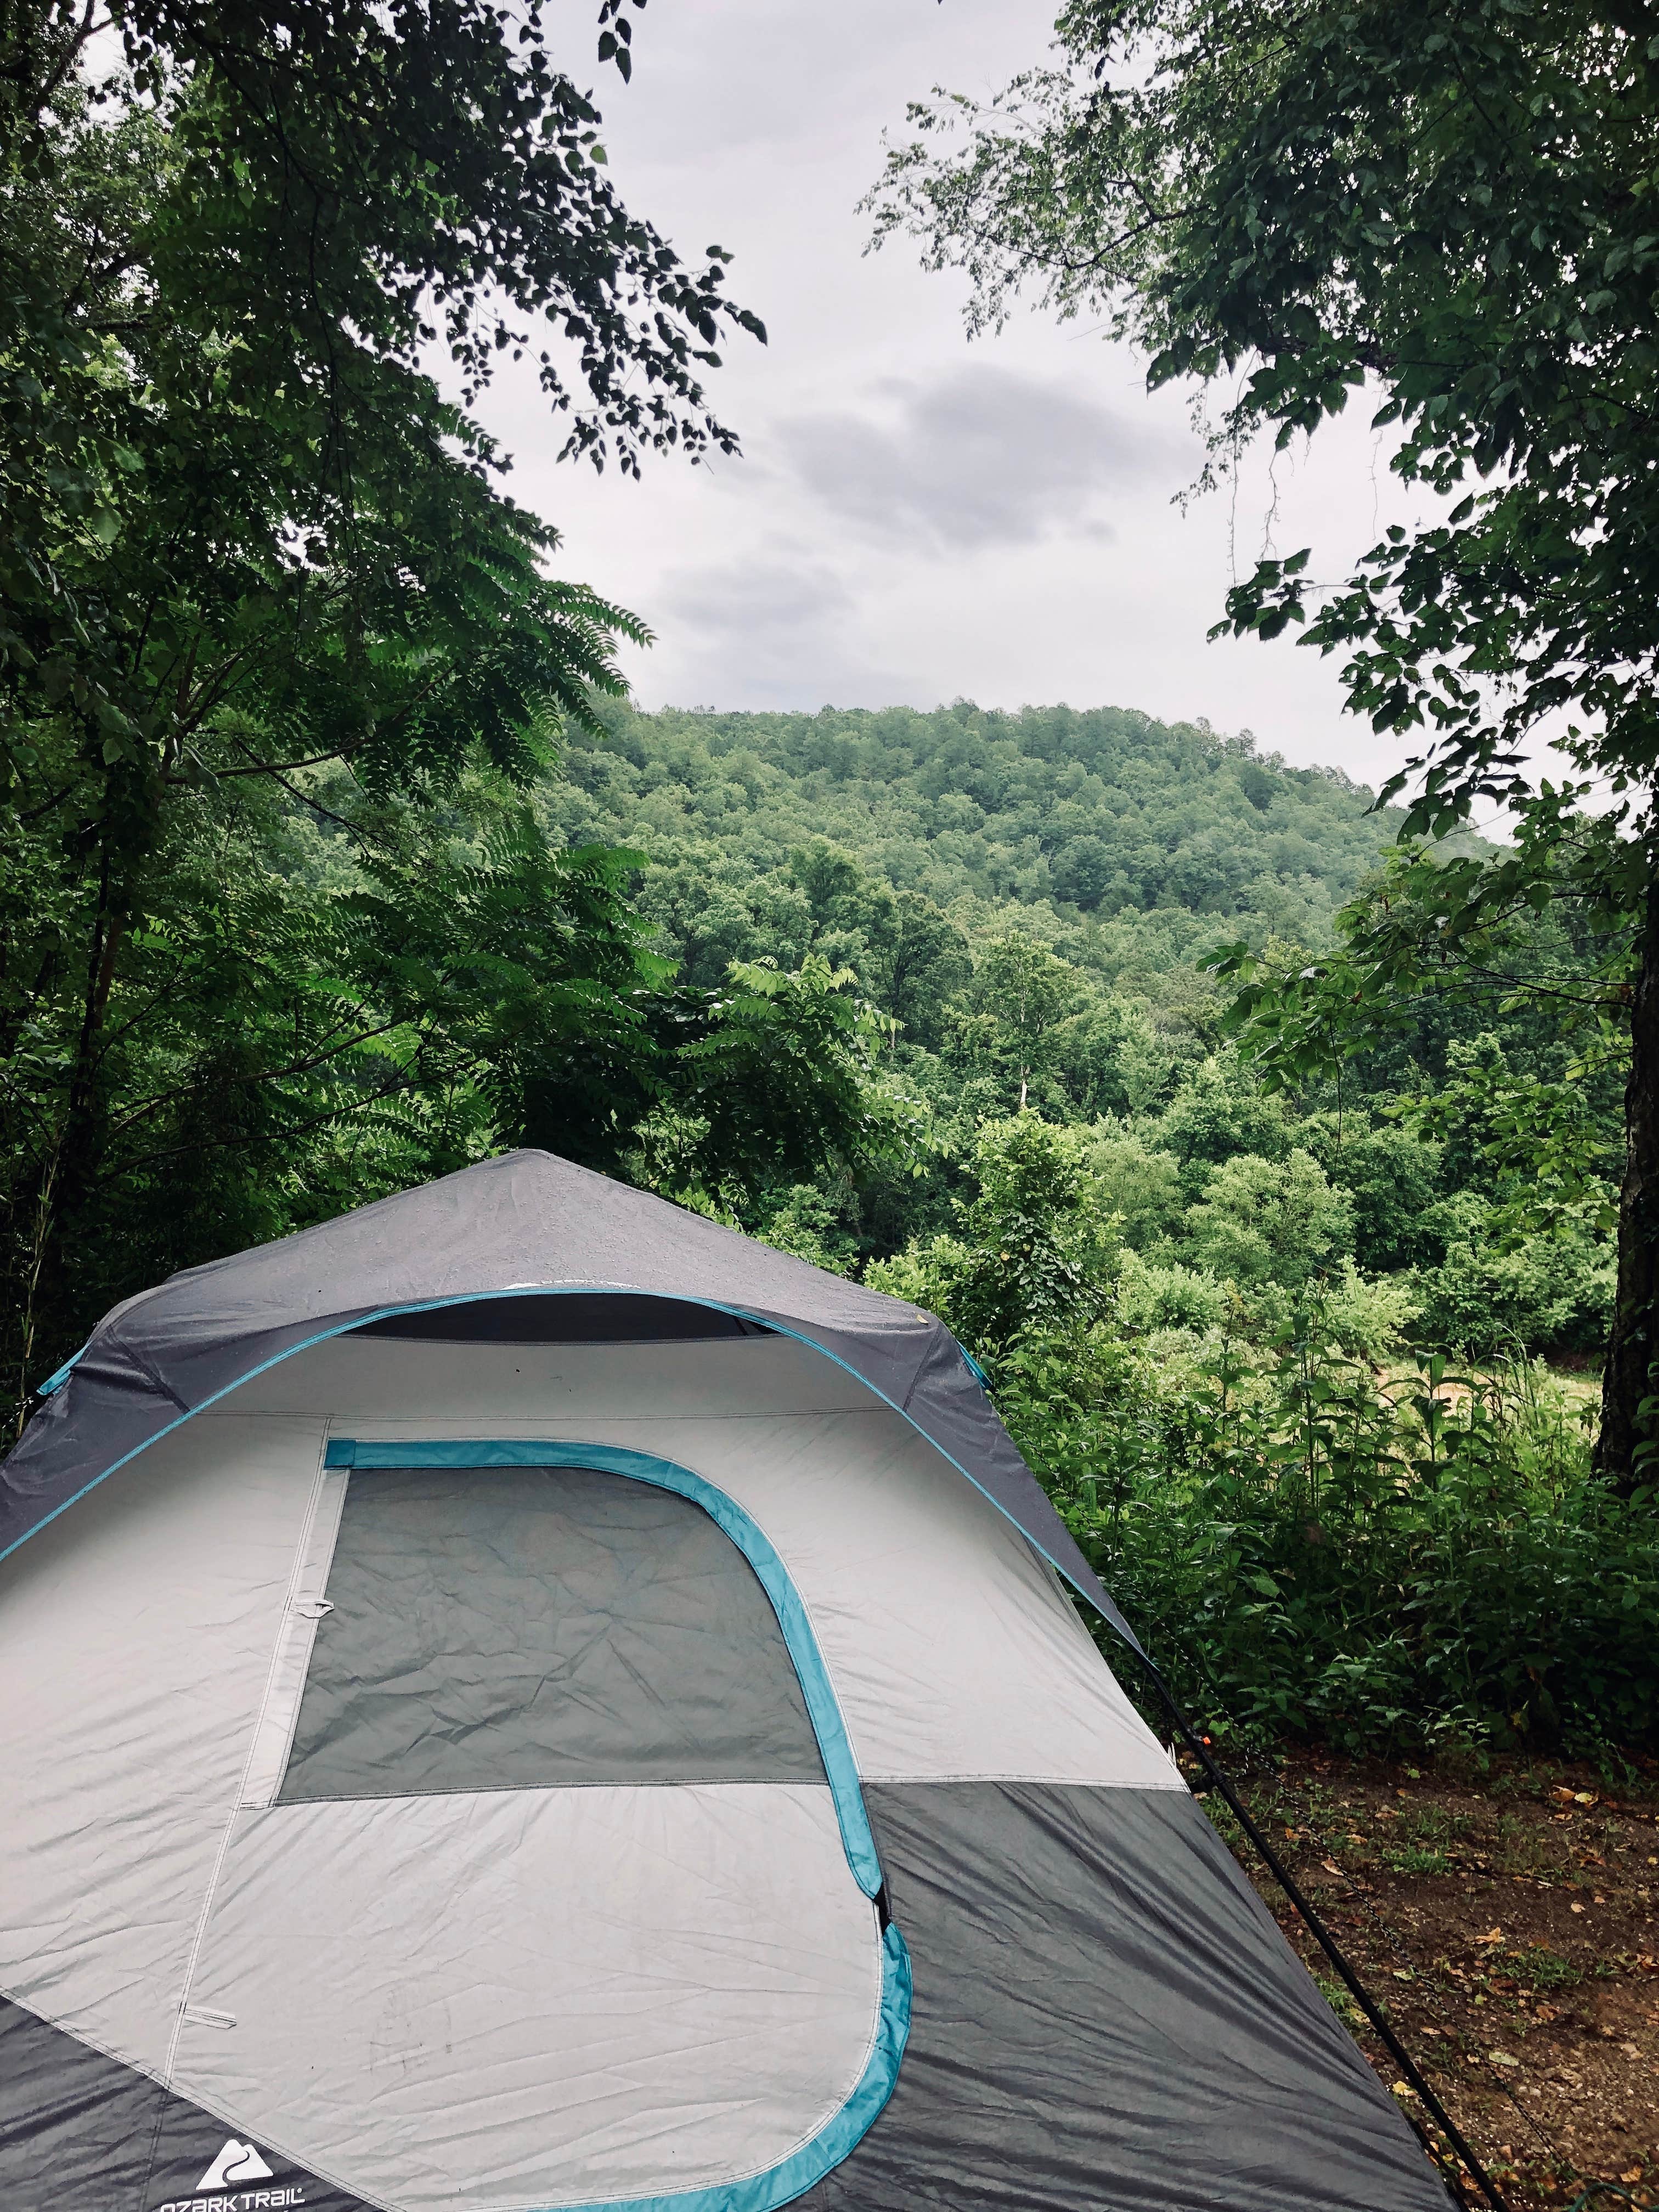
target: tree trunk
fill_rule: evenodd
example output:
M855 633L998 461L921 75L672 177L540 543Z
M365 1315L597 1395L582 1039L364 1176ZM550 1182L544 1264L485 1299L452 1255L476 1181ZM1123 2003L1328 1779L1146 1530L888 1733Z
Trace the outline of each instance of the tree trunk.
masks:
M16 1344L21 1413L33 1410L31 1394L42 1351L52 1364L67 1351L88 1316L77 1311L69 1279L69 1262L80 1215L94 1183L104 1135L105 1106L101 1071L106 1022L120 956L130 928L138 868L147 855L153 808L128 809L124 817L111 806L107 781L102 818L94 823L98 838L96 893L87 919L89 933L75 1045L60 1098L38 1100L45 1126L36 1174L30 1241L24 1255L15 1339L8 1331L7 1352ZM127 830L127 849L117 849L113 830L118 826Z
M1650 878L1644 896L1639 966L1632 1006L1632 1055L1626 1095L1626 1156L1620 1202L1616 1305L1604 1376L1601 1427L1595 1455L1595 1468L1627 1493L1641 1481L1659 1479L1653 1459L1659 1440L1659 882Z

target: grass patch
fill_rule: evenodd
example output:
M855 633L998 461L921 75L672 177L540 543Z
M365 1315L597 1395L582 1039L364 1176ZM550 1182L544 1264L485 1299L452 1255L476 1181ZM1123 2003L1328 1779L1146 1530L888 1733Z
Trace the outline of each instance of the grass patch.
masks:
M1503 1952L1492 1962L1516 1982L1538 1993L1549 1993L1580 1984L1585 1978L1583 1971L1565 1956L1540 1943Z
M1432 1846L1406 1844L1383 1851L1382 1863L1390 1871L1405 1875L1427 1875L1450 1874L1453 1870L1452 1862Z

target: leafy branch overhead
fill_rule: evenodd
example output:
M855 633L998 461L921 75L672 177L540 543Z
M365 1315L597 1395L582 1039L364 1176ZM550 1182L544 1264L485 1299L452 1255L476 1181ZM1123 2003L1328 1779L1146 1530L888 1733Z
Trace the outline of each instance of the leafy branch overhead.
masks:
M528 361L568 454L635 472L647 452L735 450L703 387L725 331L764 331L726 293L724 252L690 264L621 199L607 173L598 109L556 58L539 7L239 4L204 10L169 0L120 0L109 15L33 0L0 25L0 1113L5 1130L4 1260L21 1370L76 1321L112 1250L149 1250L131 1214L165 1158L216 1158L161 1245L173 1263L275 1226L285 1205L222 1164L352 1120L429 1162L486 1142L530 1010L587 1055L573 1094L602 1091L642 1020L629 994L656 985L626 916L626 860L554 853L510 796L547 770L564 726L594 726L594 700L622 694L615 647L650 635L628 611L549 572L558 534L505 494L509 460L468 411L504 361Z
M915 108L871 199L877 240L914 235L928 266L962 268L971 278L970 327L1001 322L1023 292L1064 318L1087 314L1144 350L1152 386L1185 380L1212 410L1211 477L1261 434L1284 447L1362 399L1424 521L1389 526L1340 584L1316 586L1310 549L1264 559L1228 594L1222 630L1271 640L1296 627L1302 642L1338 657L1349 709L1419 746L1382 794L1407 797L1406 835L1442 837L1491 803L1546 830L1596 788L1624 850L1607 867L1635 963L1629 1006L1632 1067L1619 1298L1601 1437L1606 1464L1624 1470L1659 1442L1659 1237L1645 1193L1659 1184L1659 838L1652 795L1659 763L1659 428L1655 414L1659 246L1650 183L1659 160L1659 32L1650 9L1606 0L1071 0L1058 21L1059 65L1026 74L988 103L943 96ZM1580 781L1540 789L1534 759L1548 739ZM1501 908L1510 894L1504 863L1478 896L1462 881L1452 902Z
M1432 830L1464 817L1476 797L1513 791L1522 749L1546 715L1582 715L1573 749L1585 771L1639 780L1659 759L1651 686L1659 629L1651 571L1632 551L1651 541L1658 237L1646 185L1659 147L1656 36L1645 13L1589 0L1289 5L1286 0L1072 0L1057 25L1063 68L1029 72L988 103L944 96L916 107L871 200L878 240L913 234L930 265L968 271L975 327L1000 325L1023 293L1064 317L1097 316L1146 350L1151 382L1228 380L1213 425L1218 456L1265 429L1282 446L1368 394L1375 425L1394 432L1391 467L1453 502L1442 526L1389 532L1310 620L1306 551L1261 563L1229 600L1230 625L1269 635L1297 621L1321 650L1347 650L1350 699L1382 729L1428 731L1432 766L1411 827Z

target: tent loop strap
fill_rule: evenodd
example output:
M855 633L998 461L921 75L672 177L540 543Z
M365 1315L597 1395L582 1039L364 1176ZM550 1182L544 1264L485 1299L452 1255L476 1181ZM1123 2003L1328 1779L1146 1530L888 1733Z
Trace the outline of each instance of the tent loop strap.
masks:
M1146 1668L1189 1753L1199 1762L1388 2051L1478 2185L1492 2212L1510 2212L1504 2198L1420 2069L1366 1990L1333 1936L1238 1795L1206 1744L1193 1727L1155 1663L1141 1654ZM1427 2147L1458 2197L1462 2198L1462 2179L1449 2166L1437 2146L1428 2141Z

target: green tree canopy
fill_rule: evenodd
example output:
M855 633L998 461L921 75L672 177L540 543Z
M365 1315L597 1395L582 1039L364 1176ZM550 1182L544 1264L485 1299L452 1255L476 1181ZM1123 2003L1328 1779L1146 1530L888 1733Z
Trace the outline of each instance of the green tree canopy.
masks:
M1188 1212L1188 1238L1193 1255L1217 1274L1249 1287L1273 1281L1294 1291L1352 1249L1352 1207L1345 1192L1332 1188L1318 1164L1304 1151L1294 1148L1282 1163L1252 1155L1237 1155L1219 1164L1206 1183L1205 1198Z
M968 1039L981 1042L992 1061L1006 1070L1010 1085L1017 1087L1017 1097L1010 1102L1024 1112L1032 1079L1051 1063L1062 1022L1076 1009L1079 995L1075 973L1065 961L1022 934L1011 932L998 937L986 950L975 970L969 995L972 1011L962 1025Z
M1534 787L1526 755L1547 730L1584 776L1609 784L1617 811L1598 890L1638 953L1618 1318L1603 1412L1603 1462L1624 1474L1659 1442L1652 1378L1659 1254L1659 886L1652 787L1659 755L1659 437L1653 410L1658 245L1650 187L1659 149L1659 20L1634 0L1071 0L1058 19L1060 66L1028 72L988 104L945 97L917 108L874 196L878 236L911 231L931 265L969 271L975 325L998 322L1025 289L1064 317L1087 313L1146 349L1154 385L1184 378L1216 394L1212 451L1219 461L1263 431L1283 447L1368 392L1401 480L1437 495L1421 527L1390 526L1342 585L1314 591L1308 550L1263 562L1229 596L1227 625L1270 639L1295 622L1318 650L1340 653L1349 705L1382 731L1426 732L1427 744L1393 787L1412 792L1407 829L1443 832L1486 798L1559 825L1561 796Z
M422 1092L452 1152L474 1097L515 1127L588 1125L642 1025L632 999L653 975L622 901L625 868L599 854L559 856L510 796L546 767L561 721L592 722L593 697L620 692L611 645L647 635L635 617L547 572L556 534L502 494L503 457L467 411L501 359L531 352L569 453L632 470L649 448L733 448L701 386L722 324L761 327L726 298L720 250L692 268L610 185L596 109L552 57L538 7L511 18L487 4L183 7L145 0L96 13L33 0L0 22L0 1126L4 1131L7 1312L25 1368L100 1294L89 1254L137 1253L132 1207L169 1218L156 1179L190 1159L190 1194L152 1260L203 1257L282 1218L283 1146L341 1116ZM264 1206L222 1166L266 1146ZM426 364L447 353L456 396L441 392Z

